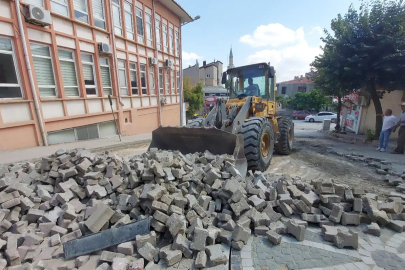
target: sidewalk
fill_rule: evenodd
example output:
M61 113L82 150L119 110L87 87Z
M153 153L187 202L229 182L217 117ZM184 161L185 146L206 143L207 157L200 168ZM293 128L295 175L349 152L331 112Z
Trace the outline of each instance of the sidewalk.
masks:
M129 136L122 136L122 141L121 143L118 136L108 138L91 140L81 141L69 143L52 145L21 149L6 151L0 151L0 164L6 164L39 158L50 155L54 153L59 149L69 149L80 148L93 149L114 146L149 143L152 137L151 133L142 134Z

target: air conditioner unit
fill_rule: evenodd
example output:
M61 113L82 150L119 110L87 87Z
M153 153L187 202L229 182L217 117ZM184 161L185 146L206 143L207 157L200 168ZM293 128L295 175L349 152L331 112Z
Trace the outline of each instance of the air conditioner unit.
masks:
M157 65L158 63L158 59L156 58L151 57L150 59L149 57L149 61L150 65Z
M167 98L165 97L161 97L160 100L160 102L162 105L167 104Z
M45 26L52 24L51 15L50 17L50 12L43 8L35 6L36 5L26 5L24 9L24 16L28 22L38 25Z
M174 67L173 61L171 60L166 60L165 62L165 66L170 69L173 69Z
M98 49L100 54L111 54L111 48L110 44L104 43L98 43Z

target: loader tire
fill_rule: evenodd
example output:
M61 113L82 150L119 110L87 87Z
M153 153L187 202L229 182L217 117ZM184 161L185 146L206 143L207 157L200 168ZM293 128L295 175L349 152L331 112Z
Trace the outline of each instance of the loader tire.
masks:
M294 124L291 119L285 117L281 117L277 119L278 123L278 126L280 134L278 140L278 141L275 146L275 149L278 154L287 155L291 153L293 148L294 142Z
M196 119L187 124L188 127L201 127L202 125L203 120L202 118L200 119Z
M248 164L248 170L256 171L260 171L264 172L270 165L274 149L274 132L272 126L266 118L260 117L254 117L245 120L243 124L239 133L243 135L244 139L244 146L245 156L247 160Z

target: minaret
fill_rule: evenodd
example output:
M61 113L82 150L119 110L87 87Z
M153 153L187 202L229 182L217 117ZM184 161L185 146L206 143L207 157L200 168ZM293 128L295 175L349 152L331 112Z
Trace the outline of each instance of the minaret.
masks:
M229 62L228 69L233 68L235 67L233 63L233 59L232 46L230 49L229 60Z

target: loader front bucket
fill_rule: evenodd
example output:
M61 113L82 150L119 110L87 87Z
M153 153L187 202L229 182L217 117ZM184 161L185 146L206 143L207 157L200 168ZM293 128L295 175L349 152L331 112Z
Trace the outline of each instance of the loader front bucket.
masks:
M234 134L214 128L196 127L160 127L152 132L152 141L149 148L157 148L163 150L179 151L183 154L208 151L213 154L218 155L224 154L233 155L235 159L235 166L244 178L247 172L247 161L245 157L243 136Z

